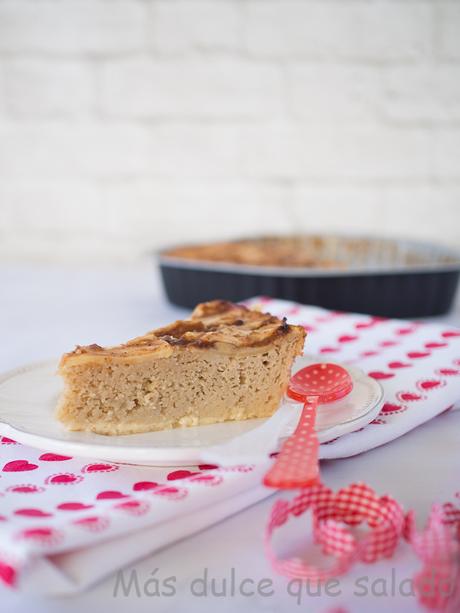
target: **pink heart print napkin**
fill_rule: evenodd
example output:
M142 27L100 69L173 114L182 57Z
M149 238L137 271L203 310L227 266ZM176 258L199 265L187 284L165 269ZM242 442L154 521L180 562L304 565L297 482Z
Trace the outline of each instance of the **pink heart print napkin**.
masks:
M97 459L91 461L59 455L25 446L0 434L0 579L8 586L41 593L68 593L83 589L139 558L215 523L273 493L262 485L262 478L272 459L255 466L240 465L226 468L210 465L168 469L113 464ZM460 330L435 323L427 324L340 313L269 298L254 298L245 303L280 316L286 316L289 322L303 325L308 332L306 349L309 354L318 354L333 361L354 364L381 382L385 391L385 402L378 417L364 428L320 446L320 458L337 458L351 456L389 442L444 411L449 410L460 400Z
M336 362L353 364L381 383L385 391L385 403L378 417L368 426L329 443L321 445L319 458L328 459L351 456L391 441L446 410L450 410L460 399L460 330L447 327L441 324L416 322L329 311L322 309L269 298L258 298L247 301L248 306L260 308L280 317L286 316L290 323L303 325L308 333L305 348L306 353L320 356Z

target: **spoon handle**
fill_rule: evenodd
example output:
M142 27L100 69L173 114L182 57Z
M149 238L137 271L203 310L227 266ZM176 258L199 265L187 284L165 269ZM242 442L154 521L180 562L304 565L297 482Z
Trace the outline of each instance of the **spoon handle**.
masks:
M267 486L279 489L293 489L306 487L319 484L318 452L319 444L315 428L316 413L318 402L318 397L313 396L307 398L295 431L284 443L270 470L265 474L263 483Z

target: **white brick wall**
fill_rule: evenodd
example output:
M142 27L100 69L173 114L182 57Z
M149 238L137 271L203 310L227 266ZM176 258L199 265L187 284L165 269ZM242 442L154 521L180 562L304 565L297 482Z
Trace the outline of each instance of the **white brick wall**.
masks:
M416 236L460 246L460 0L0 0L0 259L93 260L129 261L167 243L263 233L326 229Z
M91 106L92 96L92 82L91 77L84 62L74 61L68 61L51 65L48 61L17 58L4 60L3 81L4 93L8 114L13 119L55 119L88 115Z
M101 99L100 113L109 118L126 117L139 119L146 118L212 119L244 118L261 119L280 115L284 112L283 71L279 66L242 59L209 57L205 62L201 59L162 60L137 58L108 61L102 65L100 76Z
M376 1L349 0L341 1L308 0L266 1L255 0L247 3L245 42L250 53L258 57L337 60L382 62L415 60L429 54L431 50L431 23L435 2L398 0Z
M237 53L241 51L243 34L242 27L242 16L239 3L217 0L179 0L175 1L167 0L160 0L155 4L153 31L155 43L155 49L162 53L179 55L202 51L225 51Z
M142 0L64 0L56 2L55 0L5 0L0 3L0 47L5 54L47 54L55 57L77 55L95 56L120 55L126 53L143 52L149 45L152 24L147 9Z

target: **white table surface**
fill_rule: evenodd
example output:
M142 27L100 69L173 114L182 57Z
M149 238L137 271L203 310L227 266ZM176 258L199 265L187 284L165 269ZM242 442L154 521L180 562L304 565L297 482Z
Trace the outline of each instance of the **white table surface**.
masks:
M176 576L176 593L171 597L139 596L114 596L114 576L87 592L71 598L34 598L0 587L1 611L47 613L91 610L121 612L133 608L137 611L214 611L217 605L220 611L288 611L331 612L339 606L350 612L385 611L422 611L412 597L400 596L398 588L401 581L412 576L419 564L405 545L400 546L394 559L371 566L359 565L339 583L340 596L302 594L300 607L295 593L288 594L288 581L273 574L263 554L262 539L263 527L274 496L212 527L151 556L134 565L141 583L147 581L155 569L160 579L172 575ZM180 317L187 312L167 304L155 272L148 266L108 268L34 267L23 265L2 265L0 269L2 345L0 353L0 371L5 371L25 363L57 356L77 343L114 344ZM454 411L437 418L390 444L353 458L321 463L324 482L335 489L357 480L364 480L381 493L390 493L424 520L433 501L444 501L460 488L460 411ZM190 583L208 570L208 577L219 581L230 576L234 567L237 580L272 578L274 594L267 596L228 595L224 597L190 595ZM355 595L357 579L367 575L368 596ZM451 323L460 325L459 305L447 319ZM386 590L387 596L372 596L371 584L378 591ZM392 595L392 581L396 588L396 595Z

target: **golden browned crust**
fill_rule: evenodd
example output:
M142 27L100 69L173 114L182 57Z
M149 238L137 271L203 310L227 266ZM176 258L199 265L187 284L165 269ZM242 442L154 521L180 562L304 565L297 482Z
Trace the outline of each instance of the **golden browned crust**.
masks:
M342 263L335 258L336 246L333 239L311 236L287 236L285 237L268 237L186 246L171 249L164 253L165 256L197 261L204 261L259 266L268 266L321 268L342 267Z
M204 350L214 348L227 351L256 349L268 345L288 336L297 339L300 353L306 333L302 327L287 324L285 319L281 320L274 316L249 309L244 306L221 300L215 300L197 305L189 319L179 320L164 327L153 330L124 344L106 348L93 344L86 346L77 346L74 351L63 355L60 365L61 369L76 362L111 358L115 360L135 360L153 354L158 358L169 357L176 349L189 348Z

